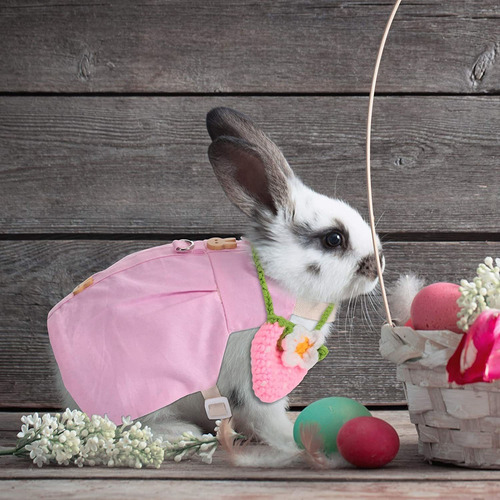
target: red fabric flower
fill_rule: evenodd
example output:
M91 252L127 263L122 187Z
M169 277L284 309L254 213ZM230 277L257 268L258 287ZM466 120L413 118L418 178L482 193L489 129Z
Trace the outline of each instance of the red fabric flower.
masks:
M480 314L463 337L459 345L447 364L448 380L461 385L477 382L490 382L500 378L500 310L488 309Z

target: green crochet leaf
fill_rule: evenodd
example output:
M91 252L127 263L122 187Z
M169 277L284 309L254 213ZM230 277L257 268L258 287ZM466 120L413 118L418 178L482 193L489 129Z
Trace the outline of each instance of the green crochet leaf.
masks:
M318 348L318 354L319 356L318 361L320 361L324 359L328 354L329 352L328 348L324 345L323 345Z

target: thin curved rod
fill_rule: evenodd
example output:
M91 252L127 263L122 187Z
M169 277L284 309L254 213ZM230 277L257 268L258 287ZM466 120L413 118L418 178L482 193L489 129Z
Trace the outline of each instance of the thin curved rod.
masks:
M376 85L380 64L386 41L394 18L402 0L397 0L393 8L385 29L379 48L373 75L369 99L367 126L366 145L366 169L369 219L376 262L378 275L387 318L389 325L393 324L386 291L383 278L379 252L376 240L375 220L374 215L372 190L371 175L371 135L373 108Z

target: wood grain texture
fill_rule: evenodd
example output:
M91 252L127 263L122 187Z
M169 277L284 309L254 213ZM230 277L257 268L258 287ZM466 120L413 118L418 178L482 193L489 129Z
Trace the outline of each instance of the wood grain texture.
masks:
M49 310L78 284L91 274L105 268L128 253L165 242L157 241L0 241L0 282L4 284L0 289L0 407L50 408L60 406L59 398L54 387L54 379L46 327L46 317ZM297 406L306 405L319 398L334 395L350 396L370 404L400 404L404 402L402 387L395 379L395 366L381 358L378 352L379 326L383 321L368 304L366 309L359 307L348 311L346 306L336 322L334 333L328 341L330 355L312 370L291 396L291 404ZM387 242L384 250L387 260L386 276L389 282L393 281L402 273L414 271L426 278L428 282L443 281L457 282L462 277L472 279L478 263L487 255L500 256L500 243L474 242L437 243Z
M342 198L363 210L366 204L364 164L366 99L358 97L241 97L216 98L194 97L0 97L0 197L2 201L0 233L112 233L197 234L238 233L246 226L246 219L225 197L216 180L207 158L208 136L204 124L207 111L218 104L233 107L251 115L282 149L299 176L312 187L325 194ZM382 232L498 232L498 216L500 204L500 178L497 174L500 163L500 97L434 97L381 97L376 100L373 139L373 183L377 217L382 216L377 229Z
M210 467L198 460L183 461L179 463L164 462L160 469L124 469L101 467L85 467L80 469L76 467L46 466L38 468L26 460L15 457L0 457L0 480L4 479L31 480L36 479L51 480L88 480L105 479L109 481L116 480L175 480L194 481L203 480L226 481L273 481L282 478L283 469L263 468L258 469L228 466L225 452L217 449ZM418 454L416 429L414 425L410 423L408 411L372 411L373 416L385 420L393 426L398 433L401 445L398 454L390 465L380 469L359 469L347 467L327 470L314 470L299 465L290 469L291 475L295 484L306 483L311 484L318 481L330 481L330 489L335 489L338 483L364 481L364 482L387 481L399 482L410 481L496 481L500 480L500 471L490 470L476 470L425 463ZM22 413L10 413L0 412L0 446L12 446L16 441L16 435L20 428ZM299 413L290 412L289 416L293 421ZM424 486L420 482L420 489Z
M234 2L197 0L188 2L174 0L93 2L89 0L71 0L63 3L38 0L18 0L1 3L0 12L0 91L21 92L261 92L367 92L377 49L392 3L384 1L270 0L256 2L245 0ZM403 3L392 30L381 70L379 90L385 92L494 92L500 90L499 26L500 8L496 0L473 0L466 2L441 2L437 0L418 0Z
M97 498L103 498L111 500L145 497L149 499L163 499L167 495L171 498L180 498L188 500L198 500L202 494L205 498L221 498L225 500L238 500L242 498L277 499L302 499L313 498L321 500L334 499L383 499L392 500L439 498L441 500L460 500L496 498L500 495L500 484L496 481L479 482L475 481L435 481L431 482L421 481L396 482L392 481L373 481L332 482L327 480L296 482L280 479L268 481L216 481L210 480L190 481L152 480L124 480L118 481L98 480L84 481L76 480L47 480L43 481L29 480L13 480L2 482L3 492L0 492L0 498L11 500L24 500L31 497L65 500L69 498L81 500L93 500Z
M247 221L224 197L207 160L208 137L204 124L206 111L215 106L231 106L252 116L281 148L304 183L325 194L339 196L365 212L364 147L367 98L355 96L367 93L379 41L393 1L381 0L271 0L253 1L155 0L94 2L90 0L6 0L0 4L0 306L0 408L25 408L25 413L59 406L46 327L47 312L79 282L131 252L166 242L173 236L243 234ZM404 0L390 35L381 68L378 92L395 95L376 98L372 149L374 194L379 231L390 235L385 245L387 282L394 282L400 273L415 271L430 282L473 278L476 266L487 255L500 256L498 216L500 195L500 5L497 0L454 1ZM401 450L392 464L379 470L340 469L327 471L232 468L222 452L218 450L210 467L197 461L165 464L158 470L56 467L39 468L14 457L0 457L0 498L189 498L355 498L500 498L500 471L482 471L426 464L417 453L416 432L405 410L373 413L393 424L401 437ZM403 388L395 379L395 367L378 354L379 326L383 320L371 305L343 308L328 343L330 353L290 396L296 408L330 395L348 396L370 405L404 404ZM0 447L14 443L21 413L0 413ZM397 241L416 234L420 238L469 238L476 241L433 242ZM96 234L101 240L83 238Z

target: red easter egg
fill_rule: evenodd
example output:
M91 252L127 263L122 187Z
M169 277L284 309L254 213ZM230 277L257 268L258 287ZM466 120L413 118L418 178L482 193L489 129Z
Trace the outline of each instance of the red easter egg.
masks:
M383 420L375 417L361 416L350 420L342 426L337 436L337 446L341 454L347 461L356 466L362 468L376 468L381 467L392 461L398 452L400 443L398 434L392 426Z
M413 301L411 307L411 319L415 330L448 330L457 333L464 333L457 327L457 315L460 309L457 303L457 299L461 296L458 284L440 282L425 287L417 293Z

